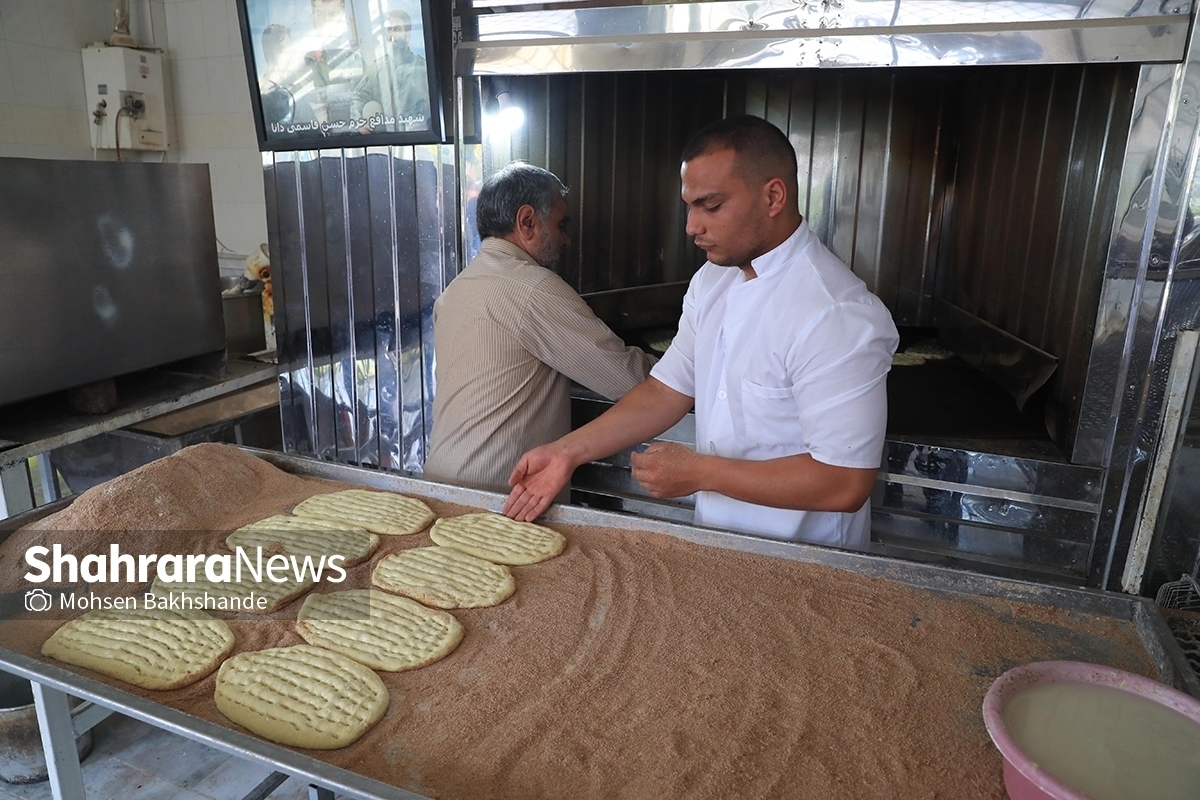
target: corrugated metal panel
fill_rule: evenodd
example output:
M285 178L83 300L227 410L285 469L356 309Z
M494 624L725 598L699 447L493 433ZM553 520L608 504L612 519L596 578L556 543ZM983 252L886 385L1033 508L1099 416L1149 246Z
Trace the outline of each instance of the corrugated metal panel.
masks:
M423 462L432 405L433 350L430 308L448 277L456 271L457 251L454 221L457 190L452 147L425 146L264 154L269 238L275 274L277 334L285 450L321 458L419 473Z
M962 121L952 242L943 261L944 298L1008 332L1060 358L1060 368L1049 384L1051 402L1047 414L1052 434L1068 450L1076 425L1083 391L1137 75L1137 67L1123 66L1013 68L974 75L964 81L959 117Z
M690 136L705 125L730 115L748 113L763 116L783 128L798 152L801 208L815 232L883 297L903 324L930 322L932 283L944 173L939 148L944 87L922 85L938 73L877 71L868 72L704 73L558 75L508 79L508 88L526 112L527 123L511 135L484 127L483 172L485 178L515 158L550 168L570 187L569 214L578 222L563 274L581 293L687 279L704 260L684 232L684 211L678 196L678 154Z

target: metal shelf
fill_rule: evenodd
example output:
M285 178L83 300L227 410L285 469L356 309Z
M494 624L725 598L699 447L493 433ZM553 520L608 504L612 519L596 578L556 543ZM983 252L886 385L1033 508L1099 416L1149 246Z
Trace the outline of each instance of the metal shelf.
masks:
M109 414L90 415L71 412L60 394L16 404L0 409L0 472L24 460L56 448L119 429L276 378L276 365L250 361L228 360L222 375L208 374L198 369L194 371L179 367L167 367L148 370L119 378L120 407Z

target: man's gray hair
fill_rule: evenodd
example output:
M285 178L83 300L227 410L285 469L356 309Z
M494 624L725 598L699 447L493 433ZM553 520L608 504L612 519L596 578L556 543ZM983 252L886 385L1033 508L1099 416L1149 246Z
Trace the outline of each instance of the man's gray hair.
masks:
M476 215L479 234L481 238L506 236L514 230L517 211L524 205L530 205L544 222L548 220L555 198L567 196L568 188L552 173L539 167L522 162L513 162L486 180L477 199Z

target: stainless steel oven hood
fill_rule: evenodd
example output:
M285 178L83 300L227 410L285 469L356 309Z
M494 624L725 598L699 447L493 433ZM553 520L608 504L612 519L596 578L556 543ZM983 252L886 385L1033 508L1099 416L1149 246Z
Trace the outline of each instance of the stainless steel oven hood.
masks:
M456 70L463 75L504 75L670 69L920 66L1123 62L1178 62L1184 58L1192 6L1185 0L1009 0L1003 3L974 0L759 0L658 3L614 0L565 0L537 3L515 3L510 0L467 0L458 4L457 21L460 27Z

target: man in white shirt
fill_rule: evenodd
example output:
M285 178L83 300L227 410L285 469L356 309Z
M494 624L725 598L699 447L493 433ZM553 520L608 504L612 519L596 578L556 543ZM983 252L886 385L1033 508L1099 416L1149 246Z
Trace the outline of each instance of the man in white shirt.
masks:
M696 406L697 450L660 442L633 456L633 475L653 497L676 497L696 493L696 522L706 526L864 550L869 542L869 498L883 452L886 417L886 375L899 339L888 310L844 264L818 241L799 214L796 155L783 132L756 117L738 117L707 127L684 148L681 173L682 197L688 208L687 231L709 259L691 281L675 341L649 377L594 422L524 455L510 477L511 493L503 510L512 518L528 521L540 516L567 483L576 467L660 435Z

